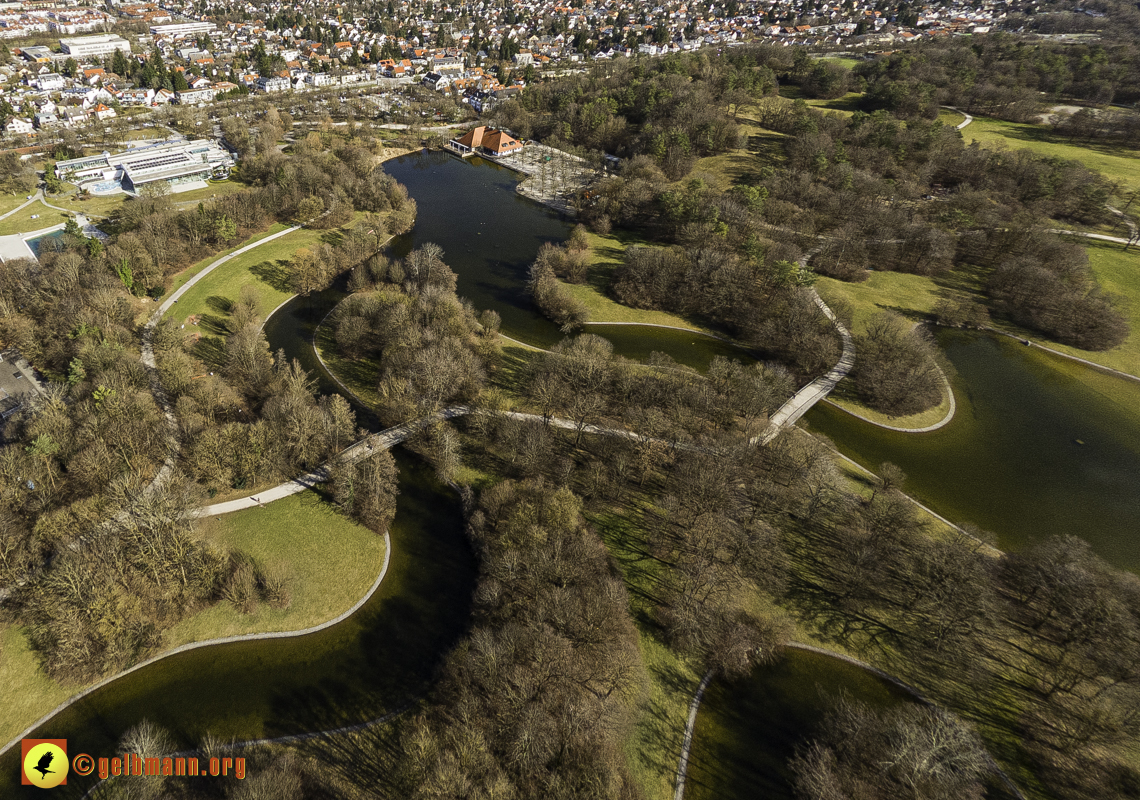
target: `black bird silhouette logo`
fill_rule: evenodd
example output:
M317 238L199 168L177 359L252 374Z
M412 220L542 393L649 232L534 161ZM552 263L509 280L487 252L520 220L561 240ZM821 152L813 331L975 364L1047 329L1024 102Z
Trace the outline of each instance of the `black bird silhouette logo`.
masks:
M34 770L40 773L42 778L46 778L49 773L54 774L56 771L48 769L54 757L54 753L49 751L45 753L40 757Z

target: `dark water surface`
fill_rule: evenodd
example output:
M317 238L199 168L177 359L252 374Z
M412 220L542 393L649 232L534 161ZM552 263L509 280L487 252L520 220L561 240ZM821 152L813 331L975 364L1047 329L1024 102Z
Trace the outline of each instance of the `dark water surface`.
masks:
M788 763L798 747L810 738L841 694L881 709L912 700L911 696L898 687L854 665L833 657L789 648L778 663L756 667L750 675L738 680L714 680L707 690L695 727L685 794L686 800L740 799L795 800Z
M36 735L71 739L73 751L109 754L122 731L144 717L171 728L183 744L193 744L207 729L228 739L272 736L350 724L390 711L421 691L440 655L461 635L468 617L476 564L463 535L457 500L413 460L399 455L402 494L392 533L393 554L389 574L374 597L353 617L319 634L296 639L217 646L175 656L114 682L55 719ZM823 404L806 417L812 431L828 436L844 454L871 468L892 460L908 474L907 490L955 522L971 521L995 532L1004 547L1018 548L1053 532L1081 535L1114 564L1140 569L1140 388L992 337L942 331L938 338L954 367L958 414L950 426L926 435L885 431ZM397 256L428 240L439 244L458 277L458 294L501 314L505 334L547 347L564 338L554 325L533 311L524 290L527 270L542 242L562 242L571 230L566 220L513 192L518 176L493 164L428 152L388 162L386 169L405 185L420 207L415 231L396 243ZM786 760L814 726L839 688L880 706L901 701L899 691L857 668L826 656L791 650L783 663L758 669L749 680L711 685L698 721L687 797L789 797ZM287 303L265 325L271 346L299 359L319 378L322 392L336 391L311 352L312 329L344 294L338 288ZM588 331L609 337L618 353L643 360L654 349L699 368L717 354L740 354L726 344L690 333L621 326L590 326ZM9 755L0 764L0 797L38 797L37 791L13 786L17 759ZM73 777L58 797L75 797L86 784ZM371 414L357 408L359 423L375 428Z
M439 484L426 467L397 449L401 494L390 534L392 550L388 573L372 598L351 617L321 632L302 637L212 646L173 656L110 683L51 720L32 736L69 739L72 753L111 755L122 732L145 717L171 730L181 746L194 745L207 730L226 740L271 737L353 724L395 710L424 691L440 657L456 642L467 625L476 564L464 534L459 503L453 492ZM295 298L274 314L266 328L271 346L301 360L318 378L324 393L333 387L313 356L307 335L339 295L335 289L314 298ZM39 788L18 786L18 746L0 761L0 797L40 797ZM94 781L73 776L52 796L77 797ZM359 422L371 421L363 409L357 409Z
M444 249L444 260L458 274L457 295L470 300L477 309L492 309L501 315L503 333L534 346L548 348L565 338L557 326L535 311L525 289L529 268L542 243L562 243L569 235L573 225L555 212L514 192L521 176L490 161L478 158L462 159L445 152L423 152L385 162L385 170L408 188L409 195L417 201L418 215L414 231L394 242L394 254L400 257L426 242L434 242ZM609 338L617 353L636 360L645 360L654 350L666 353L679 362L703 370L715 355L746 358L741 349L700 334L640 326L588 325L585 332Z
M805 418L810 431L827 436L845 455L873 470L886 460L899 465L907 475L906 490L945 517L959 523L971 522L996 534L1001 548L1017 550L1050 535L1070 533L1088 540L1098 554L1118 567L1140 571L1140 384L1120 379L1002 337L943 330L936 337L957 373L953 380L958 407L952 423L932 433L912 434L889 431L857 419L830 405L818 404Z

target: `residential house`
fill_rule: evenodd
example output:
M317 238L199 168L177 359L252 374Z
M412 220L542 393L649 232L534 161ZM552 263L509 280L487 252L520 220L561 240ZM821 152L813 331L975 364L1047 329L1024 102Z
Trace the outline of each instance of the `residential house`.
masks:
M16 117L12 117L5 127L6 132L13 134L22 134L29 135L34 133L35 128L32 122L26 119Z
M117 115L116 111L112 108L102 103L98 103L92 108L91 113L94 118L100 121L104 121L110 119L115 118Z
M256 82L256 87L259 92L266 93L275 93L287 91L291 88L291 83L288 78L276 76L258 78Z
M438 91L442 91L447 89L451 83L451 79L438 73L429 72L425 74L421 82L426 87Z

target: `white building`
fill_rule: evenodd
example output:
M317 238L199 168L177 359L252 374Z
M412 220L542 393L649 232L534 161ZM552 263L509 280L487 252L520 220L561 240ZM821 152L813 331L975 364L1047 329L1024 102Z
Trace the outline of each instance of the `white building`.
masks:
M173 39L189 37L195 37L205 34L212 34L216 32L216 24L207 22L193 22L189 23L179 23L149 26L149 32L152 36Z
M60 179L81 186L87 185L94 193L111 193L119 190L136 193L145 185L162 181L174 188L186 183L206 180L211 177L227 177L229 170L234 164L232 156L214 141L205 139L187 142L161 143L135 148L113 155L107 152L97 155L56 162L56 174Z
M34 126L31 121L21 118L13 117L5 127L7 132L15 134L30 134L34 132Z
M102 56L111 54L118 50L130 55L131 49L130 43L121 37L111 34L97 35L60 39L61 48L64 53L76 57Z
M66 80L62 75L55 73L48 73L39 76L36 80L39 89L46 91L61 91L66 85Z
M281 77L274 76L270 77L260 77L257 81L257 90L264 93L272 93L288 91L292 85L289 79Z

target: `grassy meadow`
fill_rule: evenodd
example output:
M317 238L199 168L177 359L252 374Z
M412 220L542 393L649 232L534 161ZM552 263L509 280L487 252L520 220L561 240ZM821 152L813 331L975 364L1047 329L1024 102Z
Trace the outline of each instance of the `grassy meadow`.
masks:
M311 490L268 505L201 522L199 533L205 541L251 554L267 568L285 573L292 600L288 608L276 609L261 604L247 616L224 600L185 619L167 631L160 652L185 643L251 632L298 630L332 619L353 605L374 582L384 559L384 539L347 519ZM0 715L0 741L7 741L88 684L63 684L45 675L20 628L4 623L0 627L0 685L5 686L5 700Z

